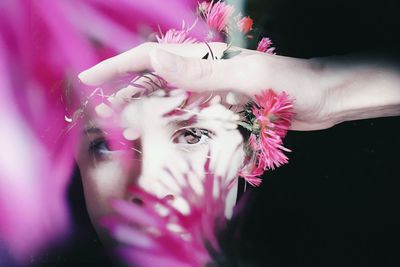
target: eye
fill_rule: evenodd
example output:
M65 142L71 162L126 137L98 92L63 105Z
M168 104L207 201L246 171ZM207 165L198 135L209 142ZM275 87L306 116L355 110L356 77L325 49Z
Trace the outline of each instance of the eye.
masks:
M112 151L110 148L109 144L107 142L104 138L99 138L90 142L89 148L89 152L97 159L104 159L104 157L108 156Z
M175 132L172 139L173 143L182 144L194 145L199 144L204 144L208 142L210 138L210 131L206 129L196 128L185 128L179 130Z

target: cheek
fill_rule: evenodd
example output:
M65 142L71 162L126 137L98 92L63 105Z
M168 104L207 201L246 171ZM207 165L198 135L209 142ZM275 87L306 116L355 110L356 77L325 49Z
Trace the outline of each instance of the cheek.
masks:
M237 197L238 185L238 172L243 167L245 156L243 138L237 130L225 132L218 137L214 141L210 146L211 156L211 167L218 176L223 176L226 180L225 185L230 187L225 204L225 215L227 218L231 218Z
M203 177L205 169L204 169L207 159L209 155L209 146L205 146L200 149L193 152L185 152L185 160L187 160L190 164L195 174L196 175L190 176L189 175L189 180L190 186L194 189L196 193L201 194L203 193L203 185L202 180L198 177Z
M231 131L226 131L222 133L216 138L213 141L210 145L211 161L211 166L212 170L216 173L216 175L225 177L230 180L237 178L238 172L243 165L245 155L243 142L243 138L240 133L236 129Z
M202 177L204 174L204 166L207 156L208 150L206 145L203 149L199 149L188 151L183 150L178 146L169 144L163 147L161 146L157 146L157 153L152 153L148 150L144 151L142 171L138 181L138 185L148 191L160 198L162 198L169 194L178 195L181 193L181 186L186 183L182 175L191 173L188 180L191 186L196 192L200 193L202 188L201 180L197 177Z
M235 207L238 187L237 180L239 171L243 165L245 155L242 136L237 130L231 131L222 132L207 145L194 151L186 152L182 152L179 159L177 158L175 162L189 162L196 175L189 176L189 182L192 188L199 194L203 194L203 181L198 177L204 177L204 167L208 158L210 158L210 169L217 175L222 176L225 180L224 186L231 186L227 196L225 204L225 215L228 219L232 216L234 205ZM187 208L187 204L182 198L173 205L181 211L185 212ZM219 189L215 188L215 198L219 193Z
M110 206L110 200L114 198L126 198L128 185L130 181L124 173L121 167L121 164L116 162L108 162L106 163L100 163L95 167L87 169L82 175L82 179L87 209L90 217L93 222L95 222L102 216L110 213L112 210Z

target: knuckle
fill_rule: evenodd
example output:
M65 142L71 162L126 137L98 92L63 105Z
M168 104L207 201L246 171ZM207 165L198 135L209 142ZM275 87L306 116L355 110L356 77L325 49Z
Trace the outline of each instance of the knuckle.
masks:
M158 44L153 42L145 42L132 49L131 52L138 53L147 53L153 49L157 47Z
M187 78L195 80L198 79L207 79L211 77L213 73L213 68L212 61L206 60L191 59L186 62L187 63L183 65L183 68L186 72Z
M137 47L139 48L147 50L150 49L154 48L156 45L156 43L152 42L146 42L141 44Z
M215 62L208 60L199 60L199 70L200 68L199 74L200 78L204 79L209 78L213 75L213 63Z

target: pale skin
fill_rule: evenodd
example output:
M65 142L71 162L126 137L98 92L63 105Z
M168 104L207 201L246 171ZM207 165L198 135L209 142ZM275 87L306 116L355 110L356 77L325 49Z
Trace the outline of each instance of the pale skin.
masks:
M211 169L215 174L225 176L230 189L225 204L225 216L230 217L236 201L237 187L237 174L240 168L244 166L244 157L243 138L236 126L239 117L235 112L235 107L227 108L224 94L214 94L211 98L209 93L195 94L188 98L183 90L175 90L171 96L164 95L161 89L150 95L136 96L143 88L130 85L123 88L107 99L108 105L103 104L87 109L86 119L80 145L76 153L76 159L80 170L88 212L93 224L103 239L102 229L98 224L99 219L114 212L110 202L114 199L136 200L129 190L130 186L137 185L160 198L169 198L171 204L182 213L188 212L187 202L180 197L178 182L182 174L187 173L190 165L194 174L188 179L196 192L202 193L202 178L204 174L205 159L210 158ZM175 116L164 116L164 114L180 106L183 101L187 104L185 113ZM210 104L205 108L199 109L189 104L198 101ZM144 86L147 79L141 78L136 83ZM193 114L197 114L196 121L187 121ZM117 125L110 121L111 115L116 117ZM118 126L117 130L113 130L113 126Z
M233 47L230 50L241 50L240 54L228 60L205 60L201 59L208 51L206 44L167 44L145 43L126 52L106 60L81 73L79 77L82 82L89 85L99 85L103 83L132 72L141 72L145 70L153 70L170 83L182 88L194 91L221 90L227 90L239 92L252 97L264 89L272 88L276 92L286 91L294 100L294 106L296 114L292 124L291 130L316 130L325 129L345 121L388 116L396 116L400 114L400 76L398 63L385 56L368 56L355 55L326 58L300 59L267 54L256 51ZM215 55L221 55L228 45L222 43L211 43L210 45Z
M145 43L126 52L106 60L81 73L79 77L82 82L88 85L98 86L111 80L137 72L152 70L172 84L179 88L195 91L229 90L252 97L264 89L271 88L278 93L284 91L293 98L296 115L292 124L292 130L315 130L326 129L344 121L389 116L396 116L400 114L400 78L398 66L386 57L362 57L358 55L327 58L299 59L266 54L260 52L233 47L231 50L241 50L240 54L228 60L204 60L200 59L209 51L205 44L167 44ZM106 171L114 168L121 171L120 166L113 167L111 162L102 162L96 166L87 164L88 158L79 161L84 173L83 177L89 213L94 221L112 210L107 204L111 197L130 198L126 194L127 185L136 181L128 180L140 176L144 165L132 167L136 175L127 177L123 172L115 176L122 181L112 180L112 186L103 185L99 182ZM225 43L211 43L210 45L215 55L219 57L227 47ZM234 204L234 197L229 201L231 210ZM163 197L170 192L161 192L158 197Z

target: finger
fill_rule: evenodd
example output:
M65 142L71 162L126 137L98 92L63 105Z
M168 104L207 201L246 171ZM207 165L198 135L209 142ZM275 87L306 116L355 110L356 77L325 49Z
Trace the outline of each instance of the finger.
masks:
M155 49L150 52L150 59L152 67L158 75L162 77L171 84L180 88L192 91L217 90L234 90L245 93L249 93L247 88L250 77L251 69L254 69L252 64L247 64L249 61L244 57L238 57L226 60L206 60L199 58L181 56L161 49Z
M88 69L80 73L78 76L81 81L86 84L96 86L133 72L141 72L147 70L151 70L152 66L150 62L149 53L154 49L158 48L187 57L202 58L210 50L205 43L189 44L169 44L145 43L114 57L107 59ZM227 48L227 44L223 43L209 43L210 46L214 53L221 54Z
M147 51L151 49L150 45L145 45L141 45L123 53L105 60L86 70L80 73L78 76L81 81L86 84L96 86L112 80L116 78L129 73L130 72L141 71L150 68L148 57L145 56Z

